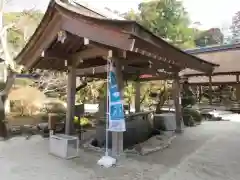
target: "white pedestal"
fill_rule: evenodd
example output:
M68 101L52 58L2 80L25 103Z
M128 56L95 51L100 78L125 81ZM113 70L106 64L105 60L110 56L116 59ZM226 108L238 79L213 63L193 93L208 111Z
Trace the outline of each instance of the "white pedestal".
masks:
M97 164L106 168L113 167L111 166L116 165L116 159L106 155L102 157L97 163Z
M49 148L50 154L52 154L59 157L66 159L70 159L73 158L78 157L78 155L79 141L77 137L70 136L62 134L57 134L59 135L51 135L50 137L49 144Z

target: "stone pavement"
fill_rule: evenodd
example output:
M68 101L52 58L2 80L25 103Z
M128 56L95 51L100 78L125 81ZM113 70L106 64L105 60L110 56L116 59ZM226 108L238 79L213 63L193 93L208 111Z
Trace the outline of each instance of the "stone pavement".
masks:
M0 142L0 170L1 180L42 180L46 179L57 180L101 180L177 180L211 180L240 180L240 153L238 153L240 146L239 140L240 134L240 123L230 122L206 122L198 127L186 129L183 135L179 135L173 142L170 148L164 150L147 156L134 156L123 158L115 168L105 169L96 165L97 160L101 157L101 154L90 152L86 152L80 151L80 157L72 160L63 160L48 154L48 140L45 140L38 136L34 136L29 141L21 137L15 138L5 142Z

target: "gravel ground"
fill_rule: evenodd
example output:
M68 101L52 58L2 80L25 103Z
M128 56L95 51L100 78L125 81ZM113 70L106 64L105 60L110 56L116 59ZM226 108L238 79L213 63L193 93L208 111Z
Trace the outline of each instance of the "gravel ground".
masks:
M192 180L240 180L240 154L237 152L240 147L239 139L240 135L240 123L232 122L207 122L199 126L186 129L183 135L179 135L173 142L170 148L164 150L147 156L134 156L123 158L119 161L117 167L105 169L96 165L97 160L101 157L101 154L80 151L80 157L76 159L66 161L55 157L48 154L48 140L44 140L38 136L34 136L29 141L21 137L15 138L5 142L0 142L0 170L1 180L41 180L45 179L58 180L65 180L69 179L74 180L139 180Z

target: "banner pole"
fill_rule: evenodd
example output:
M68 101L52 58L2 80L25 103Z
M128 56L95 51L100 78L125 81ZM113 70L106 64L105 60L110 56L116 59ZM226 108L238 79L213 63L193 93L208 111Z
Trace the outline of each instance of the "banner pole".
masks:
M105 149L105 154L100 160L99 159L97 164L101 166L103 166L107 168L111 167L116 164L116 159L110 156L109 155L108 149L109 143L108 144L109 134L109 130L110 112L111 110L109 106L110 106L110 99L111 101L110 92L110 80L111 82L110 76L111 64L112 66L111 58L108 57L107 62L107 98L106 96L107 102L107 109L106 126L106 140L105 144L106 148Z
M110 116L109 111L109 77L110 79L109 75L110 67L111 63L109 59L107 59L107 87L106 85L107 89L107 98L106 96L107 100L107 111L106 126L106 143L105 156L106 156L110 155L108 154L108 150L109 142L108 144L109 135L108 131L109 125L109 114Z

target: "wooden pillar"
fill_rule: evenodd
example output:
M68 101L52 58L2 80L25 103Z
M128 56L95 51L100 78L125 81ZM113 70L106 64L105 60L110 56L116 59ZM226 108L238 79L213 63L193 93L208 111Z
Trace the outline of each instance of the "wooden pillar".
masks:
M120 156L123 152L123 132L112 132L112 155L116 157L116 156ZM122 100L123 99L124 91L124 83L122 71L122 67L120 61L118 59L114 59L114 61L116 68L116 76L119 89Z
M68 135L70 135L73 129L73 120L75 113L75 103L76 85L76 68L74 64L73 66L69 66L68 70L69 70L68 74L67 87L67 112L66 116L65 133Z
M200 104L202 97L202 87L203 86L199 85L199 99L198 100Z
M180 78L177 74L176 76L173 83L173 95L175 108L176 122L176 133L181 133L183 131L182 126L182 110L181 101L181 97L180 92L181 94Z
M212 100L213 96L212 98L213 93L212 84L212 76L209 76L209 95L210 99L209 100L209 104L212 105Z
M140 81L135 81L135 112L140 112L141 111L140 106L141 100L140 97L141 99L140 88L141 86Z
M239 80L239 74L236 75L236 81L238 85L240 81Z
M237 73L236 78L237 83L235 87L236 87L236 97L237 101L240 101L240 88L239 77L239 73L238 75Z

